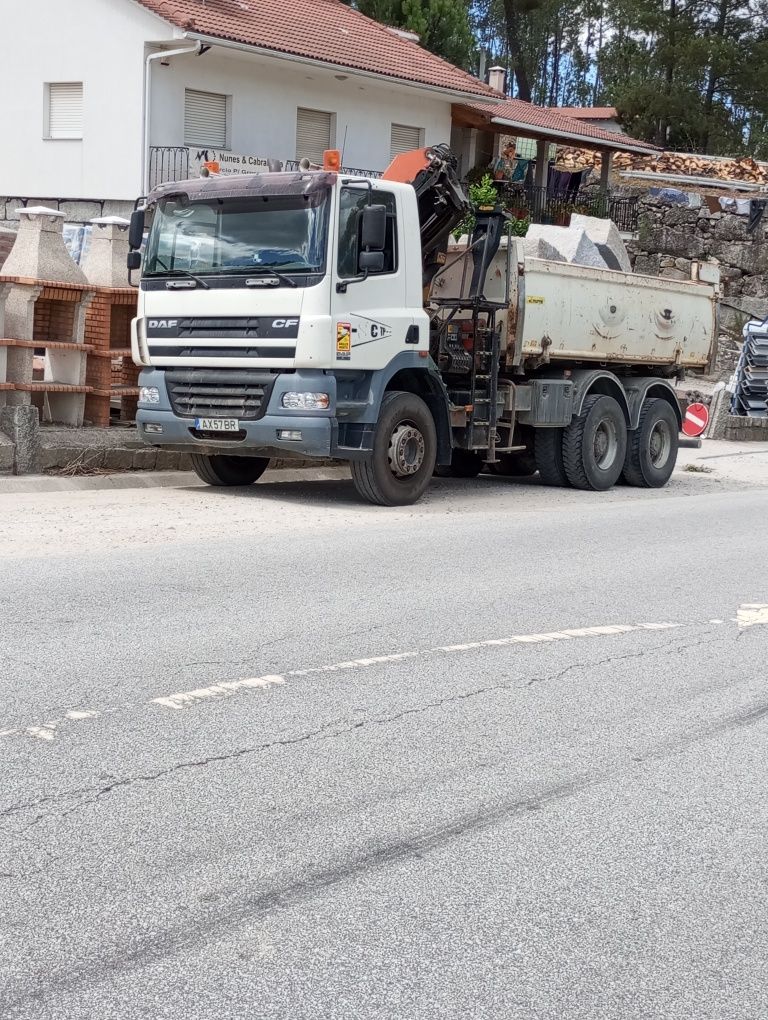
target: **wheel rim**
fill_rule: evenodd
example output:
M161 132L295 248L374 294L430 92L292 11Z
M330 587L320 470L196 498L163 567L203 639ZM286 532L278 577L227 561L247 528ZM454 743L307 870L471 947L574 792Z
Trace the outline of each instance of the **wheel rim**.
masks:
M615 463L618 450L618 431L615 422L609 418L604 418L598 424L595 431L593 443L594 460L598 468L602 470L609 470Z
M649 438L649 452L652 465L656 468L663 468L666 464L669 458L672 444L670 430L666 422L658 421L654 425Z
M425 440L420 430L411 422L401 422L396 426L391 435L388 453L388 459L391 472L396 478L406 478L416 474L423 465L426 449Z

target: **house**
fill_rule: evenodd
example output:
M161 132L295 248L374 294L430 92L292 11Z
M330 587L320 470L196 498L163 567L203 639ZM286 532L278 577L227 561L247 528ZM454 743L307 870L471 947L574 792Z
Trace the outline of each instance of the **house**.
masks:
M557 112L586 124L610 133L622 134L623 130L619 122L617 109L613 107L558 107Z
M338 0L65 0L27 0L15 6L13 32L0 67L0 95L13 97L1 107L3 134L12 147L0 164L0 226L14 224L14 208L29 199L58 202L70 221L81 222L99 214L128 213L137 197L161 181L191 174L203 159L216 158L224 169L257 169L269 161L320 160L324 148L342 149L344 166L380 173L398 151L450 140L452 103L498 101L500 95L486 84L421 48L411 35L375 23Z

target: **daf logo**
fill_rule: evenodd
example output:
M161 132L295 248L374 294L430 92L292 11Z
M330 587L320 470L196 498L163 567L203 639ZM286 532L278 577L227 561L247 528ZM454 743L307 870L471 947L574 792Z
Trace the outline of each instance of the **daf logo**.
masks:
M273 320L272 324L272 328L278 329L285 328L290 328L294 326L298 325L299 320L294 318L295 319L277 319Z
M148 324L149 328L169 329L174 328L178 325L178 320L149 320Z

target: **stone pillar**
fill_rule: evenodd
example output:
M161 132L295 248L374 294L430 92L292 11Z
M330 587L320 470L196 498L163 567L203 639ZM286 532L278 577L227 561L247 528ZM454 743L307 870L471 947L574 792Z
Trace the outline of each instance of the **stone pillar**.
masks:
M129 220L113 216L99 218L91 220L92 230L87 254L81 267L89 283L101 287L120 288L129 287L127 265Z
M0 431L5 432L15 445L15 450L13 470L15 474L25 474L32 473L37 469L39 449L39 414L37 408L32 406L14 406L0 409Z
M600 177L600 191L603 196L607 195L613 156L613 152L604 152L602 155L601 172Z
M0 276L15 276L50 281L86 285L87 281L85 275L69 255L62 234L64 213L42 206L19 208L19 230L12 249L0 271Z

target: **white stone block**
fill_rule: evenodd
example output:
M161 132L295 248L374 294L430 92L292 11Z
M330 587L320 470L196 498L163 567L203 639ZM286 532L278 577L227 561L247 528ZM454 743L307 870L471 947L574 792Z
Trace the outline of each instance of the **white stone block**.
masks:
M534 242L541 241L549 245L559 253L560 257L559 261L601 269L606 269L607 265L596 246L589 238L583 230L538 224L531 224L526 235L526 239Z
M630 260L616 224L612 220L575 214L571 218L570 229L580 229L584 231L592 242L596 245L608 268L628 273L632 272Z

